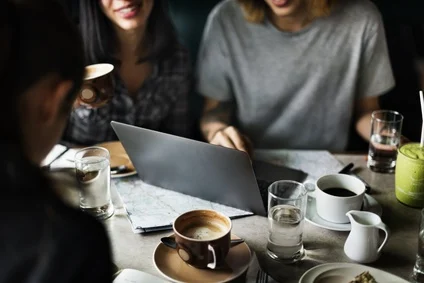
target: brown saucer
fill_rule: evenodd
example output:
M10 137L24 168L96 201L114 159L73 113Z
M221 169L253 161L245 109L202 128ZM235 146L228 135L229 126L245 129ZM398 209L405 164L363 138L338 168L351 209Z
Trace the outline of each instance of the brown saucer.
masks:
M113 167L118 167L123 165L126 166L127 170L125 172L111 175L112 178L115 178L129 176L137 174L135 168L120 141L114 141L112 142L106 142L96 145L105 148L109 151L110 155L110 166Z
M168 247L161 243L156 247L153 256L153 262L158 271L167 279L173 282L227 282L236 279L245 272L249 266L251 259L251 252L247 244L243 243L231 248L226 259L227 266L215 270L207 269L198 269L189 265L181 260L176 250ZM238 239L240 238L232 234L231 239Z

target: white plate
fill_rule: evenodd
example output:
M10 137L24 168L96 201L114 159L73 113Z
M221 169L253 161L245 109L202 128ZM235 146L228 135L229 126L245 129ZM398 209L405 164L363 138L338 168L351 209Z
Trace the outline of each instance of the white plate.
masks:
M355 277L363 272L367 271L374 277L377 282L392 283L407 283L409 282L399 277L384 271L364 265L348 263L328 263L326 264L322 264L314 267L305 272L300 279L298 283L334 283L349 282L355 278Z
M119 178L132 176L137 174L137 172L136 171L132 171L130 172L119 174L111 174L111 178Z
M316 198L310 195L308 198L307 208L305 217L307 221L316 226L327 229L337 231L351 231L351 223L346 223L342 224L330 222L322 218L317 214L316 209ZM382 209L378 202L371 196L365 193L364 201L364 205L363 210L368 211L375 213L381 217Z
M164 280L160 278L144 272L138 270L130 269L123 269L119 274L114 280L113 283L164 283L169 282Z

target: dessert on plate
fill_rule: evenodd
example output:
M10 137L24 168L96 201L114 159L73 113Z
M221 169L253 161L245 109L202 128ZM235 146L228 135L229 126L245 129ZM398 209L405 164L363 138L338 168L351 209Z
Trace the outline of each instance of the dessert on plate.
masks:
M377 283L377 282L373 277L368 271L365 271L357 276L351 281L348 283Z

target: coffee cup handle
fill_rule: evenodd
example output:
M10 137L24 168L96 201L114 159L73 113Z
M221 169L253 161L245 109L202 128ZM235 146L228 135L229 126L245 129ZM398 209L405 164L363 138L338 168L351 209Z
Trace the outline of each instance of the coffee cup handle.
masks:
M208 245L208 250L211 251L213 259L213 261L211 263L207 264L207 267L211 269L215 269L216 267L216 256L215 249L210 245Z
M305 182L304 185L307 192L308 196L315 198L315 194L316 186L314 183L310 182Z
M377 251L377 253L380 253L382 249L385 245L387 242L388 238L390 235L390 231L388 227L382 222L380 222L376 227L379 229L383 230L385 233L385 238L380 246Z

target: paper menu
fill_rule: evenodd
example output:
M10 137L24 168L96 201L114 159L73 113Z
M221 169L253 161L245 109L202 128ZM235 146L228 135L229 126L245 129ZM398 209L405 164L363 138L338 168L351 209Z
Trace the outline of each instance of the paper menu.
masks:
M215 203L177 192L156 187L145 183L136 176L118 179L112 179L113 184L120 196L128 214L134 233L144 233L163 230L168 230L172 228L172 223L175 218L184 212L197 209L210 209L219 211L231 218L252 215L253 213Z
M329 152L325 150L282 150L259 150L255 151L255 158L276 164L277 165L286 166L295 169L301 170L309 175L305 181L306 182L314 182L322 176L329 174L334 174L338 172L343 168L343 164L338 160Z
M120 179L114 179L113 183L121 197L127 211L134 233L141 233L170 229L172 221L179 215L187 211L195 209L212 209L217 210L233 218L239 216L251 215L252 213L186 195L173 191L159 188L145 183L136 176L135 177ZM337 173L343 166L332 154L327 151L313 150L277 150L273 151L267 150L255 152L255 158L279 165L301 170L308 174L307 178L304 182L314 182L320 177L327 174Z

